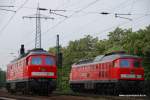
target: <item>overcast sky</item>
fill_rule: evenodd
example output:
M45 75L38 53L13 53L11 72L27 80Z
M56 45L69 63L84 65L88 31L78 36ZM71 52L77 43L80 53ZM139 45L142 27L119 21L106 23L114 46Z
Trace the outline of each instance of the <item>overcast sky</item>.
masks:
M42 11L41 14L50 17L54 17L54 20L47 20L41 19L42 26L42 47L48 51L48 48L56 45L56 34L60 34L60 43L62 46L66 46L70 40L75 40L83 37L88 34L101 39L107 38L107 33L113 30L117 27L126 28L131 28L135 31L146 26L150 24L150 0L39 0L39 1L40 7L50 9L57 9L66 10L66 12L56 12L62 14L69 17L67 18L55 15L49 14L49 11ZM8 8L6 9L18 11L16 13L7 11L0 10L0 46L0 67L6 70L6 65L13 59L18 55L18 51L21 44L25 44L25 48L26 50L34 48L35 30L35 19L22 19L23 16L31 16L36 13L36 9L38 2L38 0L0 0L0 6L8 5L10 6L12 5L16 7L12 8ZM124 16L120 16L132 19L132 21L128 20L129 19L115 18L114 13L122 14L126 14L130 13L133 15ZM102 15L98 13L107 12L112 13L108 15ZM0 9L5 9L1 7L0 7Z

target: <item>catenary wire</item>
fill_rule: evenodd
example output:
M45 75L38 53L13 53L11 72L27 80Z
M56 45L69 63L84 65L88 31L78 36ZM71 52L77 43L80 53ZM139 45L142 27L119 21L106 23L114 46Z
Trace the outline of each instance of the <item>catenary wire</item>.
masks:
M0 35L2 35L3 32L7 27L13 19L14 18L18 11L20 11L22 8L29 0L24 0L26 1L22 4L21 5L16 11L16 13L13 14L9 19L6 24L2 27L0 31Z

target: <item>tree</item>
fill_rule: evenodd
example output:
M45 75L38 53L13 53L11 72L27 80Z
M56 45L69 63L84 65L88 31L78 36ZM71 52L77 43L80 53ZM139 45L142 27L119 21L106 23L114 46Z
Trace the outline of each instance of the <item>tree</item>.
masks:
M98 38L93 38L92 36L88 35L83 38L79 40L71 41L70 41L68 46L64 49L64 64L68 66L72 66L70 65L73 64L75 62L76 62L81 59L88 59L93 57L96 56L95 52L97 52L97 48L95 48L99 45L97 45L98 41Z
M109 33L108 38L109 39L100 40L99 41L97 37L95 38L89 35L85 36L85 37L78 40L72 41L70 41L68 46L64 47L62 47L63 57L63 63L65 76L69 77L69 72L72 64L82 59L87 59L92 58L99 55L107 53L113 51L117 51L121 50L128 52L128 53L133 55L137 55L143 58L143 65L145 69L145 78L150 80L150 41L150 25L144 29L141 29L135 32L132 31L132 29L125 29L117 28L113 31ZM49 51L55 52L55 48L50 48Z
M0 68L0 88L5 86L6 80L6 72L4 71Z

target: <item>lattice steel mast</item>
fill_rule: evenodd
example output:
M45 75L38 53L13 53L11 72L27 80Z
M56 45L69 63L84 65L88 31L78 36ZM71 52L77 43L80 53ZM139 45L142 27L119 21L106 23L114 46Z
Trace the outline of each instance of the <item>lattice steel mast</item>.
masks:
M41 19L55 19L52 17L45 17L44 15L40 14L41 9L42 11L49 10L45 8L40 8L39 6L39 2L38 4L37 11L35 15L33 16L23 16L23 18L35 18L36 20L36 30L35 43L35 48L41 48ZM58 11L62 11L60 12L64 11L63 12L66 10L54 10L50 9L49 13L52 14L64 17L68 17L54 12Z
M38 4L37 11L35 15L33 16L23 16L23 18L35 18L36 20L36 29L35 42L35 48L41 48L41 19L55 19L52 17L46 17L40 14L41 9L43 11L48 10L44 8L40 8L39 6L39 2Z
M41 48L41 24L40 11L39 4L38 4L36 16L36 30L35 43L35 48Z

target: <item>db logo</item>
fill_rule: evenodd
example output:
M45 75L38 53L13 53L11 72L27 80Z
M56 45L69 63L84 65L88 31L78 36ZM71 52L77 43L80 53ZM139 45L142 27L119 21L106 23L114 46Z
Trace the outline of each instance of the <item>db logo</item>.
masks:
M47 70L44 68L40 68L40 71L45 72Z

